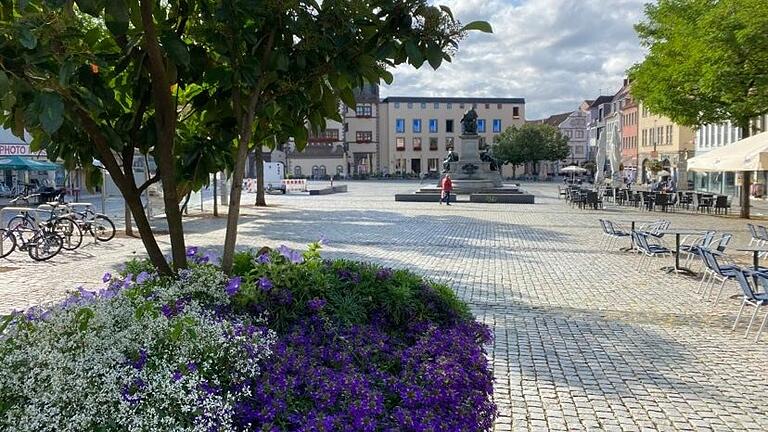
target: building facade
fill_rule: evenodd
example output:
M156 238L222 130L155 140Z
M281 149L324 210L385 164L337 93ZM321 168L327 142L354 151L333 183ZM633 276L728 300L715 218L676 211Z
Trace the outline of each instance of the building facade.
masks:
M300 178L326 179L336 175L346 177L348 173L347 153L344 148L343 125L339 121L328 120L325 129L316 133L311 131L308 138L308 143L303 151L296 151L295 144L291 143L286 144L286 174L291 177Z
M344 147L347 153L347 172L354 176L363 176L373 174L381 171L379 154L381 141L379 135L380 106L379 101L379 86L374 84L366 84L364 87L355 91L356 104L354 108L344 106L342 110L344 121Z
M741 129L730 122L703 125L695 131L695 156L703 155L714 149L735 144L743 138ZM737 183L737 174L732 172L720 172L704 173L690 172L689 176L695 190L699 191L736 196L740 193ZM768 172L758 172L753 179L753 195L763 197L766 193L766 184L768 180ZM752 134L768 131L768 114L763 116L753 119L751 123Z
M474 107L478 114L478 131L481 147L492 144L496 135L511 126L521 126L525 121L525 100L521 98L474 98L390 97L383 100L380 105L381 116L379 120L381 173L392 175L416 175L440 172L443 160L448 150L458 146L462 130L460 121L464 113Z
M638 156L639 170L637 177L638 182L645 183L653 181L654 177L648 166L654 161L659 161L663 169L669 172L671 177L676 180L676 184L679 189L689 189L686 160L693 156L694 144L694 131L690 128L676 124L667 117L654 115L642 103L637 107L640 114L638 121L638 131L640 143Z
M575 111L553 115L541 121L534 121L534 123L543 123L557 128L562 134L568 138L568 143L570 152L568 157L562 161L545 161L541 163L540 170L540 174L544 174L553 176L558 174L561 168L565 165L580 165L586 162L589 153L588 146L586 125L587 123L587 113L580 109L575 110ZM527 171L531 168L526 167Z
M638 129L639 113L637 104L630 93L631 85L626 79L622 88L617 94L615 98L620 102L620 108L619 113L621 117L621 162L624 168L625 176L633 180L636 175L638 164Z
M587 114L587 128L589 152L588 157L589 160L595 160L597 149L597 145L605 130L605 118L610 114L613 100L613 96L603 95L592 101L586 101L590 103L584 109Z

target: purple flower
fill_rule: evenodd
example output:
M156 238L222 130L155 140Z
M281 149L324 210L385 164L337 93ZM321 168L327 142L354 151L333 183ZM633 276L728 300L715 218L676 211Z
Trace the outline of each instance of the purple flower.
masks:
M186 255L187 257L191 257L196 256L198 252L198 248L196 247L189 247L188 249L187 247Z
M381 281L390 279L393 275L393 270L390 268L383 268L379 270L378 271L376 275L377 280Z
M81 298L85 300L90 300L94 298L95 298L95 292L90 291L86 290L81 286L77 288L77 290Z
M268 253L264 253L260 255L259 256L256 261L261 264L267 264L271 263L271 259Z
M292 293L288 290L282 290L278 298L279 303L283 305L289 305L293 302L293 298Z
M172 375L172 380L175 382L177 382L181 380L183 376L180 371L176 370Z
M152 275L145 271L143 271L137 275L136 279L136 283L138 284L142 284L151 279L152 279Z
M195 362L188 362L186 366L187 366L187 370L190 372L194 372L197 371L197 366Z
M142 370L145 366L147 361L148 355L146 350L142 348L139 352L138 360L137 358L132 364L133 367L138 370Z
M103 274L102 281L105 283L109 282L112 278L112 277L111 273L107 272Z
M230 297L235 295L239 292L242 280L242 277L238 276L230 279L225 288L226 292Z
M289 261L294 264L299 264L303 262L303 258L300 252L291 249L284 245L280 245L277 250L280 254Z
M321 233L319 240L318 239L318 244L322 246L326 246L329 244L328 240L323 233L322 235Z
M128 274L125 278L123 282L123 288L127 288L131 286L132 284L133 275L132 274Z
M309 300L307 304L310 309L316 312L321 310L326 304L326 300L318 298L313 298L315 299Z
M211 251L207 251L209 252L206 252L200 257L195 261L199 264L201 264L214 263L220 259L216 252Z
M273 287L273 283L272 282L269 278L265 277L261 277L258 281L259 286L262 291L266 292L270 291Z

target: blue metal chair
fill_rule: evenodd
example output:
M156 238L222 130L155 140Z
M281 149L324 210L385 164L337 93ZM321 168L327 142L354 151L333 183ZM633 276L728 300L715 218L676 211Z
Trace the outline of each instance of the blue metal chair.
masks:
M735 278L739 284L744 295L742 303L731 331L735 331L745 306L749 305L756 307L749 322L744 337L748 336L754 321L761 306L768 306L768 292L759 293L750 283L750 279L757 280L764 288L768 283L768 276L763 273L746 270L735 272ZM765 326L768 321L768 312L760 325L754 342L758 341Z
M718 256L722 259L723 255L717 255L711 249L701 248L700 252L705 265L705 269L697 291L702 293L702 296L708 300L716 282L720 282L720 287L715 302L718 303L724 289L725 283L729 280L734 278L736 272L741 270L738 266L731 264L721 264L718 260Z
M644 260L641 264L641 268L649 268L652 258L660 256L664 257L665 256L672 257L672 251L665 246L658 244L651 243L649 240L649 234L635 230L632 233L635 244L640 252L642 252L644 256Z

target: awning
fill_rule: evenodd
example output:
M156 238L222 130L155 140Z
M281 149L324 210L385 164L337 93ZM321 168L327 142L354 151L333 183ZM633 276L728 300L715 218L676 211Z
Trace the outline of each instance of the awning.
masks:
M0 170L36 171L53 171L58 169L60 165L46 161L35 160L28 158L24 158L17 156L12 156L8 157L0 157Z
M687 160L687 169L690 171L705 172L728 172L751 171L768 171L768 132L764 132L723 147L712 150L702 155Z

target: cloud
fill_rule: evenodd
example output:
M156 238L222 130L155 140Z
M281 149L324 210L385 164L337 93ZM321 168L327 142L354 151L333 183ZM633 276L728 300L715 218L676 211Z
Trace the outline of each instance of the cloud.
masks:
M632 26L642 18L644 0L442 0L462 22L481 20L489 21L494 29L494 34L471 33L462 43L453 63L444 64L437 72L426 65L419 71L408 65L396 68L394 85L382 87L382 95L424 96L526 97L527 118L531 119L576 109L581 101L594 98L599 94L613 94L620 88L627 68L644 57Z

